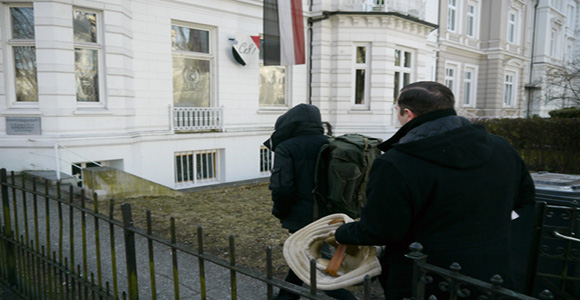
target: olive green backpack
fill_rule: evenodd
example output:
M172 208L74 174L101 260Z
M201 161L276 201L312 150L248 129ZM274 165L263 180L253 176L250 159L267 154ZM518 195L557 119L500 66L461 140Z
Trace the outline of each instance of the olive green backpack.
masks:
M380 139L358 134L346 134L328 138L329 143L321 147L317 160L315 174L315 187L313 192L315 197L314 217L319 218L325 215L335 213L344 213L355 219L360 217L361 208L366 204L366 187L369 172L373 162L382 153L376 146L381 143Z

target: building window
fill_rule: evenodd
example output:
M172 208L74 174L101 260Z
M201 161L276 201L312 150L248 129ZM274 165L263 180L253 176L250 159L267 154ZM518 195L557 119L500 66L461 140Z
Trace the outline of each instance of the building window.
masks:
M101 86L100 81L102 76L99 76L101 51L102 47L100 41L99 34L98 13L84 10L75 9L73 13L73 27L74 37L75 59L76 91L76 97L78 102L99 102Z
M368 107L369 77L368 79L369 73L368 52L369 46L356 46L355 49L355 65L354 63L355 81L354 104L356 105Z
M404 86L405 86L411 83L412 65L412 52L401 50L396 49L394 53L395 57L394 63L395 67L394 82L394 90L393 99L395 103L397 99L400 91Z
M82 162L72 163L71 166L71 173L73 177L77 180L77 186L82 187L83 183L82 170L91 167L97 167L108 166L107 164L100 161L98 162Z
M173 98L175 107L211 107L212 103L212 71L213 60L212 33L209 29L198 26L174 25L171 26L172 40L173 62Z
M448 7L448 16L447 29L450 31L456 31L456 27L457 19L456 21L457 15L457 0L449 0Z
M507 30L508 28L507 37L507 41L514 44L517 43L517 16L515 12L511 11L508 14L508 23Z
M463 105L467 107L470 107L474 105L475 98L476 82L476 73L474 68L466 68L464 74L464 82L463 101Z
M217 166L217 160L218 150L206 150L202 151L179 152L175 154L175 180L178 185L186 185L216 182L218 181Z
M259 102L260 106L286 106L286 66L265 66L260 63L259 78Z
M259 74L259 105L265 107L274 107L287 106L287 82L286 77L288 66L263 66L263 40L261 37L260 42L260 50L259 55L260 59Z
M505 75L504 88L504 100L503 102L504 106L508 107L512 107L514 102L513 100L514 98L514 74L507 74Z
M268 172L268 173L272 170L273 162L273 158L272 151L266 147L261 145L260 150L260 172L263 173Z
M445 70L445 85L455 94L456 94L455 90L456 86L455 84L456 80L456 68L457 67L448 65Z
M559 45L558 40L558 31L557 29L553 29L551 30L550 43L550 57L551 55L554 59L557 55L558 47Z
M468 4L467 9L467 22L466 35L473 38L477 35L475 33L476 31L476 24L477 26L476 19L476 8L474 4Z
M14 95L16 102L38 102L37 62L36 61L35 34L34 11L32 7L18 6L11 6L10 9L9 39L7 43L9 55L12 55L10 68L14 71Z
M574 31L575 19L575 6L571 5L568 5L567 24L568 27L573 29Z

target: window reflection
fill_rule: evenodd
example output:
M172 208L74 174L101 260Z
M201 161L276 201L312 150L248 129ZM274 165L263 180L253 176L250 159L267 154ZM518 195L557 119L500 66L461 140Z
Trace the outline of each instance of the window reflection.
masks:
M76 82L76 89L77 101L82 102L94 102L99 100L99 91L98 68L98 51L96 50L75 48L75 60Z
M209 53L209 32L205 30L193 29L194 28L183 27L172 25L172 46L174 51L190 51L204 53Z
M365 104L365 70L363 69L358 69L360 70L356 70L355 95L355 104Z
M31 102L38 101L38 91L35 48L36 47L26 46L13 47L15 71L16 101Z
M75 42L97 43L97 32L96 17L96 13L81 11L76 10L74 14L74 18L73 22L74 38Z
M286 68L283 66L260 66L259 91L259 102L261 106L284 106L286 102L285 100L286 92Z
M357 47L357 54L356 63L362 63L362 64L366 63L366 47Z
M210 107L210 62L206 60L202 60L182 57L173 57L173 82L174 104L178 107Z
M35 37L33 9L33 7L12 7L10 9L12 21L12 37L15 39L34 39Z
M14 71L14 80L15 98L17 102L38 102L38 89L37 74L36 55L34 43L35 34L34 23L34 12L32 7L10 7L11 27L11 33L12 39L9 43L13 57Z
M76 86L76 96L78 102L100 102L100 84L99 71L100 45L98 44L97 21L97 13L88 11L74 10L73 21L73 30L75 46L75 64Z

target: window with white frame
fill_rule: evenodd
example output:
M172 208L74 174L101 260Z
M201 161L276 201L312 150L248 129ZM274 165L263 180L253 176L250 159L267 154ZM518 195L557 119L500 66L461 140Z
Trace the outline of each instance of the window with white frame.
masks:
M450 31L456 31L457 21L457 0L449 0L448 5L448 12L447 29Z
M76 98L78 102L99 102L101 98L102 76L100 76L101 64L102 47L99 29L99 16L97 12L83 9L74 9L73 14L73 29L74 37L75 59L76 91Z
M504 79L504 88L503 101L503 105L506 107L512 107L514 103L515 93L514 89L515 75L513 72L506 72Z
M457 70L457 66L455 65L448 64L447 66L446 64L445 75L445 84L455 95L456 93L456 82Z
M575 57L573 51L573 49L574 39L569 38L567 42L566 52L566 56L565 59L568 63L573 64L574 62Z
M518 43L518 22L517 13L514 11L510 11L508 14L508 18L507 31L508 29L507 36L507 41L510 43L514 44Z
M10 15L8 19L9 36L7 42L8 50L8 54L11 58L8 64L9 70L6 74L13 74L13 77L9 75L10 80L12 78L10 86L14 88L12 95L17 103L31 102L38 102L37 62L36 59L34 11L32 6L15 5L9 7L9 11Z
M205 150L201 151L175 152L175 181L177 185L188 185L205 183L216 182L218 181L218 150Z
M265 146L261 146L260 149L260 172L263 173L268 173L272 170L273 164L273 152Z
M287 98L287 70L288 66L263 66L263 48L262 44L264 39L260 39L260 51L259 80L259 105L263 107L283 107L288 105L286 100Z
M552 58L555 54L556 42L557 38L556 40L557 33L555 29L553 29L551 30L550 41L550 56L552 56Z
M354 105L368 107L369 84L369 51L370 45L355 45L355 54L354 75L355 83L354 88Z
M575 6L571 5L568 5L567 22L567 26L571 28L574 28L575 24Z
M212 46L213 34L212 30L203 26L178 23L174 23L171 27L172 40L173 68L173 99L175 107L211 107L212 103L212 75L214 55L214 51Z
M466 22L467 20L466 29L466 35L473 38L476 38L477 22L476 5L470 2L467 6L467 11Z
M463 93L463 106L470 107L474 106L476 89L476 69L472 67L466 67L464 72Z
M553 58L560 58L561 51L560 46L560 40L561 34L558 26L555 26L556 28L553 27L551 31L550 42L550 56Z
M405 86L411 83L412 72L413 64L413 58L412 52L398 49L395 49L394 56L395 56L394 63L394 67L395 71L394 76L394 90L393 99L395 103L397 99L400 91L404 86Z

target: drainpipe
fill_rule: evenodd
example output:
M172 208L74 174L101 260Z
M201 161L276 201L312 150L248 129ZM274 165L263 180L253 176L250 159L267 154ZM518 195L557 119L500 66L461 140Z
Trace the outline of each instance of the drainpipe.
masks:
M438 23L436 43L437 47L435 65L435 75L433 81L438 82L437 80L438 76L438 68L440 64L440 49L439 51L440 46L441 24L442 17L441 16L442 12L441 11L442 7L441 0L439 0L438 5L438 12L437 21Z
M536 85L532 83L533 73L534 60L535 46L535 39L537 32L536 25L537 13L539 2L539 0L536 0L536 3L534 7L533 26L532 34L531 53L530 65L528 85L526 83L525 88L528 92L528 97L527 106L526 117L531 117L531 105L533 97L534 90L539 89Z
M313 38L313 23L328 19L330 15L328 12L323 12L323 15L308 18L309 42L309 84L308 103L312 105L312 63L313 57L312 59L312 54L313 44L312 46ZM310 1L310 13L312 10L312 2L314 1Z

